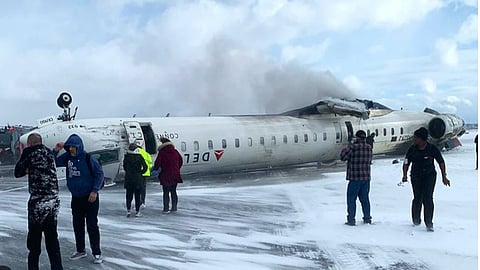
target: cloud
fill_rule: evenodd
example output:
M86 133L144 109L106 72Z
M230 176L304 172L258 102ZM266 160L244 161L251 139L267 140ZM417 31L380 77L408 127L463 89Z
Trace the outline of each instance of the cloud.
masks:
M55 100L60 91L67 90L72 93L75 103L80 105L79 117L98 117L128 115L136 112L138 116L158 116L170 112L174 115L202 115L210 112L222 114L277 112L309 104L324 96L351 96L356 94L347 88L356 90L370 88L367 94L387 99L415 89L422 78L430 78L440 85L446 80L471 80L464 85L469 92L473 83L469 70L475 68L469 63L456 64L466 59L456 43L472 40L468 34L475 19L470 18L458 35L437 42L436 51L443 64L469 71L459 79L459 72L447 73L432 62L412 63L393 68L395 60L410 59L412 54L389 56L391 48L380 38L394 29L403 32L412 26L423 26L426 16L435 16L437 10L445 11L447 3L439 0L376 1L372 0L266 1L159 1L110 0L98 2L84 2L72 5L70 1L52 4L48 2L31 5L30 1L20 1L15 5L3 3L0 12L0 60L4 65L0 87L3 98L11 98L32 105L36 99L46 112L56 107ZM18 108L5 109L11 118L37 118L49 113L27 116ZM377 38L362 46L362 39L373 32ZM332 70L334 75L345 79L339 83L327 70ZM368 66L376 62L382 63L380 67ZM132 102L132 96L138 97L138 102Z
M423 79L421 83L423 88L427 93L432 94L436 92L436 83L431 79Z
M443 2L439 0L422 0L418 1L410 0L406 1L398 0L391 0L389 1L367 1L366 5L372 5L367 8L373 10L373 14L366 14L372 17L369 19L372 24L378 27L397 27L413 21L421 20L423 18L430 12L444 6ZM366 8L358 7L360 12L361 12Z
M435 44L435 48L438 55L439 55L440 59L443 64L451 66L455 66L458 64L458 60L457 45L455 41L450 39L445 39L441 38L443 39L438 39Z
M466 19L455 36L455 39L458 43L463 44L469 44L478 40L478 17L476 14L472 14Z

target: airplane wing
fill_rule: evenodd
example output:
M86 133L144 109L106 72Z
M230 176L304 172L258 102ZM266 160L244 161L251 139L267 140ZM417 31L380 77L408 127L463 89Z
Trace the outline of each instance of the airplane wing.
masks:
M359 100L350 100L335 98L326 98L314 104L298 109L286 112L281 115L298 116L316 114L330 114L345 115L349 115L365 119L369 119L369 111L364 102Z

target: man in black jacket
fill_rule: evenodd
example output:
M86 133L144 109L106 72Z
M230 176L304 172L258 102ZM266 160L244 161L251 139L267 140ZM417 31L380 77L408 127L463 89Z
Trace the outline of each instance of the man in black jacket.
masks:
M442 175L442 181L445 186L450 186L450 182L447 176L445 162L439 150L433 145L427 142L428 136L428 130L423 127L414 132L413 140L414 144L408 149L403 166L403 175L402 182L407 182L407 174L410 164L412 164L411 175L411 181L413 193L412 207L411 212L413 225L421 225L421 212L423 204L424 217L424 221L428 231L434 232L433 221L434 205L433 196L437 175L433 161L437 161Z
M28 204L28 225L27 248L29 249L28 262L28 270L39 270L39 258L41 251L42 232L45 236L45 243L52 270L63 270L57 231L57 218L60 204L58 184L54 157L50 150L42 144L42 139L40 135L36 133L31 133L27 139L27 145L15 167L15 177L22 177L28 174L28 181L30 197Z

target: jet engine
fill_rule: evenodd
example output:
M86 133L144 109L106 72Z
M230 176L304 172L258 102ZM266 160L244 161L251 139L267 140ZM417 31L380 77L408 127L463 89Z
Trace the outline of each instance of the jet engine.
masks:
M456 115L452 114L438 114L429 122L428 127L429 133L432 138L438 142L443 142L458 136L462 136L465 131L463 119Z

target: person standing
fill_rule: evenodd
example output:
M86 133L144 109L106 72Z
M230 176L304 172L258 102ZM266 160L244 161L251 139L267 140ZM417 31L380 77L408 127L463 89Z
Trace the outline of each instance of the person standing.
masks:
M478 134L477 134L474 139L474 141L476 149L476 155L475 160L476 158L476 164L475 169L478 170Z
M341 150L340 159L347 162L346 180L349 181L347 189L347 220L346 225L355 226L356 222L355 220L356 210L356 199L359 198L362 207L363 217L363 222L366 224L371 224L372 220L370 213L370 205L369 196L371 175L372 147L366 143L366 133L362 130L356 131L354 142Z
M16 164L14 174L16 178L22 177L28 174L28 184L30 196L28 203L28 224L27 247L29 249L28 260L28 270L39 270L39 259L41 251L42 232L45 236L45 244L52 270L63 270L60 248L57 230L57 220L60 204L58 182L54 157L49 149L42 144L42 138L40 134L36 133L31 133L27 139L27 148L24 149L19 160Z
M125 173L124 187L126 190L126 197L127 217L131 217L131 203L134 195L135 197L135 201L136 217L140 217L141 193L144 183L144 178L142 175L146 170L147 172L148 167L144 159L139 152L139 147L133 143L128 146L128 152L124 155L123 166Z
M402 182L407 182L407 173L411 163L413 165L410 174L413 193L413 197L411 211L412 221L414 225L421 225L421 217L422 204L424 209L424 220L427 230L432 232L434 231L433 224L434 205L433 196L437 174L434 165L434 159L439 165L441 172L443 185L450 186L450 182L447 178L445 161L437 147L427 142L428 136L428 130L423 127L416 130L413 137L413 144L408 150L406 154L404 163L402 168L403 172Z
M163 143L158 147L158 154L153 167L152 171L157 171L155 170L161 169L160 173L158 177L162 186L163 192L163 213L170 213L170 211L177 211L178 198L176 190L178 183L182 183L183 181L181 177L180 170L183 164L183 160L181 155L175 148L169 139L163 137L159 140ZM172 206L170 210L169 209L170 194L171 194Z
M138 151L145 161L146 164L148 168L147 169L142 175L144 179L140 193L141 208L145 208L146 206L146 192L147 178L151 176L151 172L150 172L153 166L153 163L151 155L147 152L140 146L138 146Z
M70 259L74 260L86 257L87 255L85 248L85 224L86 222L94 263L98 264L103 262L101 257L100 242L100 233L98 225L99 199L99 190L101 189L104 179L104 173L98 161L84 150L84 145L82 140L77 134L73 134L68 137L65 143L61 142L57 143L53 152L56 157L56 163L58 167L66 167L66 174L67 186L72 195L71 200L72 218L76 244L76 251L71 255ZM63 148L66 152L57 157L58 153Z
M371 134L367 136L366 141L366 143L370 145L372 149L373 152L373 146L375 139L374 141L374 137L377 135L373 132Z

